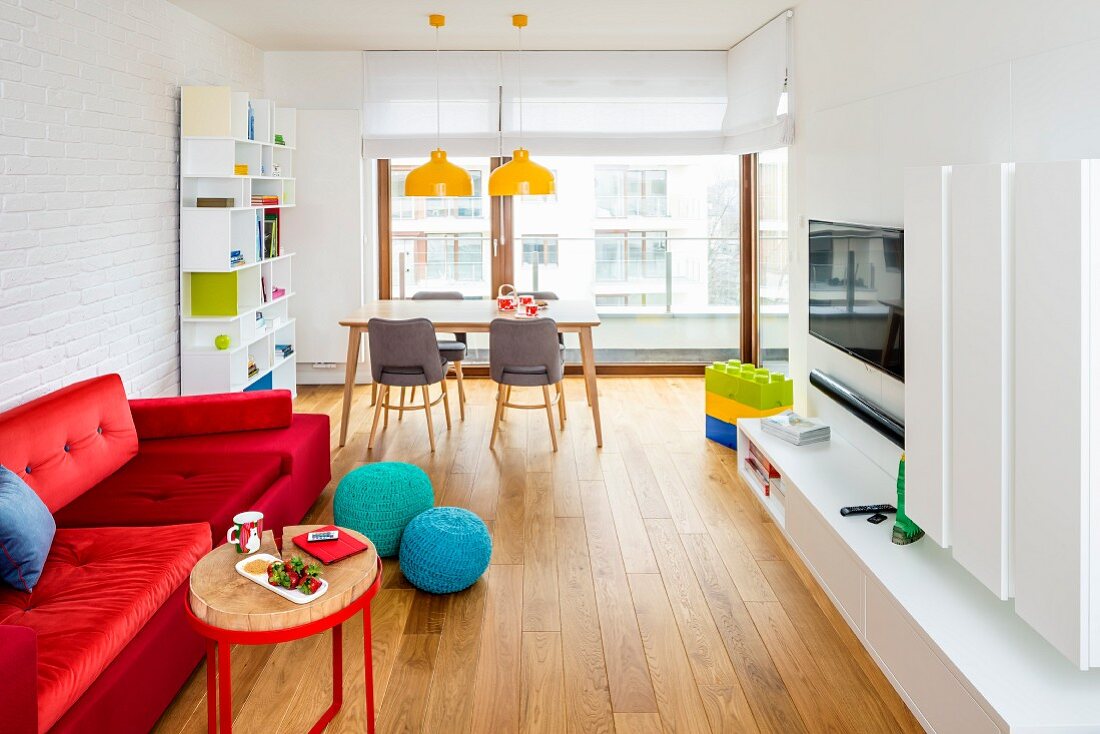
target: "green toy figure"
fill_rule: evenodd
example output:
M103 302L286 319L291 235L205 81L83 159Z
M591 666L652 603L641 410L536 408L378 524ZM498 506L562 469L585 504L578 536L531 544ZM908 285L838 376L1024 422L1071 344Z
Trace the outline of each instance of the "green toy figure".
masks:
M898 500L896 518L892 535L892 543L900 545L911 544L924 536L924 531L905 515L905 454L903 453L900 458L897 485Z

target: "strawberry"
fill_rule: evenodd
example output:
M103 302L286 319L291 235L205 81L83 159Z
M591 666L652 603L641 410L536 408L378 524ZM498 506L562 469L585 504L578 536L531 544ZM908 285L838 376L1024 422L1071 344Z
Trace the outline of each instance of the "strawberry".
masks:
M287 568L284 572L289 582L288 588L294 588L300 585L301 577L298 571L297 571L292 568Z
M313 595L321 586L321 582L318 578L311 576L305 576L298 588L300 592L306 595Z
M305 574L311 577L315 578L319 578L322 572L322 566L318 563L311 563L305 570Z

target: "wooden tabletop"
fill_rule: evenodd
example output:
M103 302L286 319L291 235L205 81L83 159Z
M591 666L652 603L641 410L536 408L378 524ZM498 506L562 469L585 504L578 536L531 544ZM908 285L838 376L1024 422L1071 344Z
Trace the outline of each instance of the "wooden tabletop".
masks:
M368 549L334 564L323 567L322 578L328 581L329 589L324 595L306 604L296 604L242 576L235 569L235 564L246 556L236 552L232 544L225 544L211 551L196 564L190 575L190 604L195 617L209 625L227 630L248 631L270 631L291 628L329 616L347 607L369 589L377 574L377 552L368 538L354 531L340 527L340 533L347 533L368 544ZM308 563L317 559L294 545L291 539L301 534L324 527L320 525L286 526L282 533L286 553L280 553L271 530L263 532L260 551L285 559L299 555Z
M352 326L365 328L370 318L400 319L427 318L440 330L453 330L469 332L487 331L492 320L499 318L515 318L514 314L498 312L495 299L453 301L392 299L376 301L362 306L340 322L341 326ZM600 322L594 303L588 300L548 300L548 307L540 311L540 315L555 320L560 329L567 330L598 326Z

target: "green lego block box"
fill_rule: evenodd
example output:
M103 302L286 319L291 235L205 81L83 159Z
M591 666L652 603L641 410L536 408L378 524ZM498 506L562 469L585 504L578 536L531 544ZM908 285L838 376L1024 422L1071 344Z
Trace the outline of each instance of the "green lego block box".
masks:
M730 360L726 362L716 362L706 368L705 375L706 391L759 410L793 406L793 383L785 375L736 360Z

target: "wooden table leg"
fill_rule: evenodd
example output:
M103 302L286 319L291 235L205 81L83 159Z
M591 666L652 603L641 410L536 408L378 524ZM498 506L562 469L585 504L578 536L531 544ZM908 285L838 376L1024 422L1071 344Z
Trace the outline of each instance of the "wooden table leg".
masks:
M585 327L579 331L583 371L594 423L597 446L602 448L602 431L600 415L592 333L590 327Z
M230 653L231 643L220 643L218 647L218 666L219 702L221 734L231 734L233 717L232 702L231 659Z
M349 328L349 339L345 377L340 436L339 446L344 447L348 430L353 390L359 356L362 331L360 327L353 326Z
M217 734L217 669L216 665L217 655L217 643L212 639L206 639L207 692L208 706L208 734Z
M363 610L365 687L366 699L367 730L368 734L375 734L375 708L373 664L372 638L370 604L368 603Z

